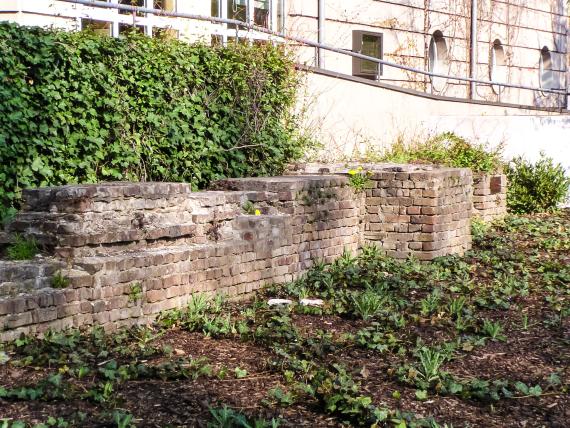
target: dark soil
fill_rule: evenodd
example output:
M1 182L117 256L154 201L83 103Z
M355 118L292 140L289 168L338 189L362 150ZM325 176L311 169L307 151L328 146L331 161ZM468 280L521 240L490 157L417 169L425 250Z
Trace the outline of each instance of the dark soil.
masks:
M408 300L390 314L401 314L406 318L405 326L388 328L388 314L365 321L349 310L337 314L326 306L323 313L308 314L298 308L284 315L293 323L284 333L274 324L263 334L256 330L264 322L249 320L250 333L240 335L235 332L208 335L203 333L202 327L179 321L171 328L156 326L145 332L150 334L147 339L125 333L96 346L86 334L75 344L63 346L60 340L26 340L0 349L10 360L2 364L0 355L0 392L39 385L47 376L60 373L70 389L54 398L45 394L36 399L11 397L0 398L0 420L25 422L25 426L52 421L52 426L118 426L113 412L120 411L133 417L128 426L151 427L189 427L216 426L211 410L226 406L252 419L269 422L273 417L286 427L332 427L368 424L348 414L326 408L318 397L295 389L294 382L311 383L301 372L287 373L290 360L284 359L273 346L277 344L300 360L309 359L321 368L341 363L359 386L356 396L369 396L375 406L409 413L408 426L499 427L570 427L570 211L558 215L528 217L499 226L480 239L474 251L463 259L472 285L462 291L451 287L460 280L461 274L433 283L430 276L419 277L403 264L396 273L404 280L421 284L408 293ZM461 383L476 379L491 381L502 379L542 388L539 394L523 393L510 387L512 394L495 400L440 393L436 382L429 385L426 399L420 398L415 394L421 388L397 374L398 368L414 366L418 345L435 347L457 341L459 345L440 369ZM208 372L169 377L165 375L129 376L111 381L113 390L105 400L96 400L88 392L107 381L98 371L112 360L120 365L139 364L153 366L179 360L198 361L209 366ZM383 334L392 333L398 343L383 352L355 343L354 335L374 322L380 323ZM465 296L472 324L463 332L456 329L455 320L446 313L448 297ZM442 302L431 314L421 313L420 303L436 285L443 290ZM482 320L498 321L502 327L501 335L494 340L483 333ZM504 291L509 277L528 282L528 292ZM238 322L247 318L241 311L255 306L246 302L226 307ZM291 403L275 398L275 389L291 393ZM300 338L313 338L320 346L299 342L301 350L293 344ZM72 372L81 366L90 367L89 374L81 377ZM423 419L430 417L440 425L431 425ZM322 339L324 333L330 333L329 343ZM295 328L299 336L286 335ZM387 421L386 426L404 424ZM274 343L266 338L274 334Z

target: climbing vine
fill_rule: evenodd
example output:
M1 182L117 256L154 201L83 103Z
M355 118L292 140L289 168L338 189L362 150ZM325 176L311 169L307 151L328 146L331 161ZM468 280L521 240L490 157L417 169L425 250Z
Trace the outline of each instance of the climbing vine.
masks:
M275 174L289 161L300 155L302 143L296 132L295 119L290 112L295 100L297 84L293 64L284 50L277 46L236 44L226 47L212 47L132 34L123 38L111 38L87 32L72 33L0 23L0 201L0 214L18 203L23 188L40 186L116 180L184 181L199 188L220 177Z

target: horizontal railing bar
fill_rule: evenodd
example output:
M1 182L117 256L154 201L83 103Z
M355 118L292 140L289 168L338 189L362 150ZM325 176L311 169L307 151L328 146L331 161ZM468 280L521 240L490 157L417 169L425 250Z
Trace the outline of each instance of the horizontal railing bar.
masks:
M432 77L496 86L558 94L559 95L570 95L565 89L551 89L483 80L472 78L435 73L391 62L321 43L316 42L308 39L287 35L250 23L243 22L238 20L194 14L166 11L161 9L157 9L113 3L97 0L60 0L65 2L79 4L92 7L123 10L131 12L146 13L161 16L166 16L193 20L206 21L221 24L231 24L254 31L274 36L278 38L295 42L312 47L321 49L373 62L398 69Z

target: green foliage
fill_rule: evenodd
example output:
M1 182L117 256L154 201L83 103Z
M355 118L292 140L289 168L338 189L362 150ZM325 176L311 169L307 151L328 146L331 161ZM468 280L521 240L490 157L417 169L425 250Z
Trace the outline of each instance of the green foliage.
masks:
M39 249L36 240L32 237L27 238L21 235L14 235L14 242L6 249L7 257L11 260L29 260L35 257L39 253Z
M471 220L471 231L472 237L475 242L479 242L484 239L485 236L490 227L490 225L479 217L473 217Z
M508 178L507 203L509 211L519 214L546 212L550 212L557 209L558 205L566 201L570 187L570 177L565 176L565 170L561 164L555 164L553 159L545 156L542 152L540 159L534 164L521 157L514 158L506 167L506 173Z
M129 288L128 299L129 297L129 302L134 303L138 302L142 299L143 291L142 285L140 282L136 282L132 284L131 284Z
M212 420L207 425L208 428L277 428L280 426L280 422L276 419L272 419L268 421L263 419L251 419L241 413L226 406L221 407L223 408L210 408L210 412L212 416Z
M385 302L385 298L382 296L371 290L368 290L358 294L352 298L353 308L355 314L359 315L363 320L367 320L373 317L379 313L383 306Z
M135 427L135 424L133 422L133 415L118 410L113 413L113 419L116 424L117 428L128 428Z
M428 384L429 384L439 379L440 375L440 368L447 358L442 352L426 347L422 347L418 352L418 357L419 361L418 368L418 375Z
M377 158L377 160L401 163L431 163L460 168L469 168L476 172L490 173L499 171L502 166L500 155L502 148L491 149L484 145L471 143L465 139L451 132L445 132L425 141L409 143L399 140Z
M362 167L358 167L357 169L352 169L348 171L349 177L349 185L354 189L356 193L360 193L364 191L366 187L370 185L371 181L370 179L371 171L364 171Z
M249 200L248 200L244 202L242 206L242 209L246 214L251 215L255 215L256 210L255 206L253 202Z
M17 205L23 188L74 183L120 180L143 180L188 182L200 189L213 180L229 176L267 175L280 172L285 164L301 154L301 144L294 118L290 112L295 100L297 81L293 65L281 46L266 45L232 44L226 47L212 47L132 34L127 37L111 38L88 32L73 33L0 23L0 199L0 217L10 215L11 207Z
M69 278L65 277L61 271L58 271L57 273L52 276L51 282L51 286L54 288L61 289L66 288L68 287L70 282Z
M501 323L497 321L492 321L484 318L482 329L483 333L489 337L493 340L505 340L505 337L501 334L503 330Z

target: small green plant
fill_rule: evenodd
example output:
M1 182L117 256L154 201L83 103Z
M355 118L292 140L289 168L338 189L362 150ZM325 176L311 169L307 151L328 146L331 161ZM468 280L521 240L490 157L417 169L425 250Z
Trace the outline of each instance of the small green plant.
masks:
M534 164L521 157L514 158L507 166L506 171L509 183L507 194L507 205L509 210L514 213L520 214L544 212L550 212L557 209L559 205L567 200L570 187L570 177L566 176L564 167L560 164L555 164L553 159L548 157L541 153L540 159Z
M192 295L187 307L187 315L190 320L203 316L207 311L210 305L211 300L209 296L203 293L196 293Z
M363 320L367 320L377 315L385 304L386 298L371 290L367 290L352 297L352 302L354 313L360 316Z
M248 374L247 370L243 369L239 367L236 367L234 370L235 377L238 379L240 379L245 378Z
M113 419L117 426L117 428L130 428L135 426L133 422L133 415L129 413L126 413L120 410L117 410L113 412Z
M529 327L529 318L527 314L523 314L521 318L521 329L525 331L527 331Z
M419 363L418 368L418 374L428 384L440 378L440 369L446 358L445 354L439 351L426 347L422 347L418 352Z
M430 294L420 301L421 307L421 315L428 316L436 312L438 308L440 302L441 296L441 291L438 289L434 289Z
M295 400L293 394L285 391L279 387L275 387L268 392L269 396L274 400L281 406L286 407L294 404Z
M490 225L479 217L473 217L471 220L471 232L474 242L479 242L483 240L490 228Z
M272 419L268 421L264 419L250 419L243 414L224 405L222 408L214 409L216 408L209 408L213 419L207 425L208 428L277 428L280 426L280 422L276 419Z
M502 147L492 149L482 144L472 144L464 138L451 132L444 132L425 141L416 141L411 143L400 139L390 146L389 150L380 155L376 160L400 163L431 163L460 168L469 168L476 172L490 173L499 171L502 167L501 156Z
M253 202L249 200L243 203L242 208L242 209L246 214L251 215L255 215L256 208Z
M17 209L13 207L5 207L1 205L0 206L0 230L2 230L6 225L12 221L17 213Z
M140 282L136 282L132 284L131 284L129 288L128 298L129 302L134 303L139 302L142 298L143 290L142 285Z
M495 322L488 319L484 319L482 329L483 333L489 337L493 340L504 340L505 338L501 333L503 328L500 322Z
M70 282L69 278L65 277L60 270L57 273L52 276L51 281L51 286L54 288L59 289L63 289L68 287L70 283Z
M457 319L461 318L465 304L466 300L464 296L460 296L460 297L452 299L448 305L448 310L451 317Z
M37 241L32 237L27 238L21 235L17 234L14 237L14 241L7 249L7 255L10 260L29 260L36 256L39 252Z
M364 191L371 181L370 179L371 173L370 171L364 171L360 165L358 168L349 170L348 172L349 176L349 185L353 188L356 193L360 193Z

